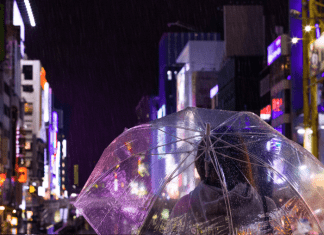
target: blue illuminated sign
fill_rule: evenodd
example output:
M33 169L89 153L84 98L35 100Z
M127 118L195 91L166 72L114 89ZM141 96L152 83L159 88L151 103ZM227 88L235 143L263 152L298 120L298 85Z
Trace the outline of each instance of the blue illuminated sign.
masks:
M267 49L267 64L269 65L275 61L281 54L281 36L278 36L276 40L269 45Z

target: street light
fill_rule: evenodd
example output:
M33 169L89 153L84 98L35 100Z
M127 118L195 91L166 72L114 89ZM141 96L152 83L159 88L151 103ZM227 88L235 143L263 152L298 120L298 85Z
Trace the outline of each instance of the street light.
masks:
M305 28L306 33L307 32L310 32L311 30L311 26L309 25L308 24Z
M293 45L294 44L298 43L298 39L299 40L297 37L293 37L292 40Z

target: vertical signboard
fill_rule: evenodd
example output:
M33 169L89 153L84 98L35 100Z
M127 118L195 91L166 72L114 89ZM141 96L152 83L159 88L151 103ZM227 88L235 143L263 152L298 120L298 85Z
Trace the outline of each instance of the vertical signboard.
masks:
M310 65L310 76L314 76L324 71L324 36L321 36L321 37L311 44L310 45L309 51Z
M281 53L281 36L278 36L276 40L269 45L267 49L267 62L268 66L273 62L279 57L280 57Z

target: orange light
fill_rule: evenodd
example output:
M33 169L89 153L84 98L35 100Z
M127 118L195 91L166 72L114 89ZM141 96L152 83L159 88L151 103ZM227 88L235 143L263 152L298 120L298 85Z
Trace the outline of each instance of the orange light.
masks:
M42 66L40 74L41 82L41 86L44 91L44 86L47 81L46 78L46 72L44 68Z
M6 173L1 173L0 176L0 186L2 186L6 179Z
M133 152L132 147L130 142L125 142L124 144L129 152L132 154L133 154Z
M36 192L36 190L34 186L32 185L30 185L29 188L29 192L32 193Z
M26 183L27 181L27 168L25 167L19 167L18 170L18 182L22 183Z

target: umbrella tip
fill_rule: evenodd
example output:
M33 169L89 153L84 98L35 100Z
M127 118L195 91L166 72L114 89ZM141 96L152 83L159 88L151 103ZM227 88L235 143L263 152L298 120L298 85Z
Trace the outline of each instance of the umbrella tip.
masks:
M211 123L206 123L206 136L210 136L210 130L211 132L210 124Z

